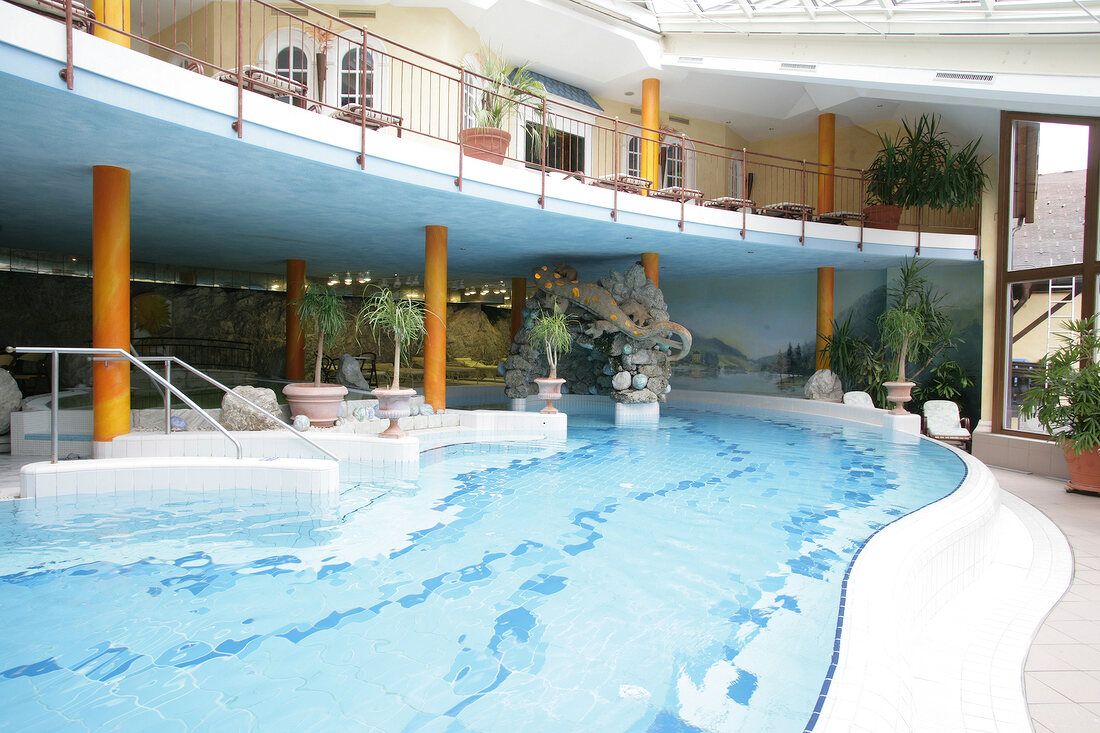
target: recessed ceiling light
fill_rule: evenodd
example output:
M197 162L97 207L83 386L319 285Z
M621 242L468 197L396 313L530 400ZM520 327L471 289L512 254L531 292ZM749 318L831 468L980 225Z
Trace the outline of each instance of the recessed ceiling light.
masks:
M630 90L624 92L624 96L632 96L636 93L634 91Z

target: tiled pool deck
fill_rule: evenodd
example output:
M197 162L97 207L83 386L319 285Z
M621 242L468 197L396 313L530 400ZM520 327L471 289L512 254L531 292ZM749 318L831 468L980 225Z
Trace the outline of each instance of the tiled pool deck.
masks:
M1056 523L1069 540L1075 557L1075 573L1071 587L1043 624L1032 645L1024 674L1028 703L1036 733L1091 733L1100 729L1100 498L1065 493L1062 481L994 468L993 473L1003 489L1032 504ZM4 454L0 458L0 499L12 498L18 494L19 470L22 465L41 459L14 457Z

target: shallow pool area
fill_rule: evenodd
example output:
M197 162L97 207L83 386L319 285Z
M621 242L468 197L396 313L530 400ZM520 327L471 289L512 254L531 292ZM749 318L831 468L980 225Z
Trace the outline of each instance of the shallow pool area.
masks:
M596 418L571 418L568 441L454 446L424 452L417 481L346 481L338 500L271 492L154 492L126 497L10 502L0 516L0 603L7 619L0 636L0 697L9 723L20 729L486 731L802 731L813 712L833 657L842 579L854 554L877 529L954 491L967 472L957 455L931 442L891 445L873 427L764 410L672 408L655 428L618 429Z

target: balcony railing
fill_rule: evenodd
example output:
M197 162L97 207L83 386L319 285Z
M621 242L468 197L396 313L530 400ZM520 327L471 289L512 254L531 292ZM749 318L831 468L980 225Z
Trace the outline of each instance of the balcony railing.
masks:
M360 128L359 166L366 168L367 135L384 134L412 137L454 150L458 158L457 188L462 189L464 158L480 150L461 141L463 131L473 125L473 107L495 96L486 77L375 34L342 18L296 0L276 5L260 0L209 3L196 10L190 1L157 2L153 14L138 0L130 32L91 17L80 0L16 0L64 20L67 38L67 62L62 74L71 89L74 84L72 33L86 30L128 41L135 50L237 86L237 118L232 124L239 137L244 135L245 107L256 94L276 98L315 113L334 117ZM677 201L683 230L686 205L703 204L732 211L731 222L745 237L748 213L763 213L801 220L803 242L806 222L821 221L860 227L859 245L862 249L867 180L865 171L749 151L695 138L676 130L648 128L581 106L553 100L543 108L522 103L504 127L512 138L503 160L542 172L540 204L545 207L546 182L556 177L613 189L610 217L617 218L621 194L644 193ZM931 210L926 208L905 210L899 229L917 232L918 253L921 233L978 234L980 210ZM643 149L658 145L660 164L656 181L637 181ZM832 183L832 203L819 210L818 188Z

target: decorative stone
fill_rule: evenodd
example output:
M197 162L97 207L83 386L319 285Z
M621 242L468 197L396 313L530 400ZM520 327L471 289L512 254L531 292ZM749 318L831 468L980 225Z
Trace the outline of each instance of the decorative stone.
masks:
M350 355L345 353L340 358L336 375L336 382L350 388L366 391L370 391L371 387L362 374L360 362Z
M300 432L303 432L309 429L311 424L309 418L304 415L296 415L293 420L293 427Z
M823 369L817 371L807 382L804 390L805 396L809 399L837 402L842 402L844 392L841 380L831 370Z
M353 416L356 421L361 422L365 421L367 419L368 411L366 407L360 406L353 409Z
M634 388L639 390L643 389L647 386L649 379L645 374L638 373L632 378L631 383Z
M598 390L596 386L592 385L591 387L590 385L588 392L590 395L594 395L598 394Z
M567 384L563 384L560 388L560 393L563 394L567 394L571 391L570 390Z
M431 404L425 403L420 405L418 413L419 415L424 416L435 415L435 409Z
M188 431L188 424L185 419L179 416L172 416L170 420L170 427L173 432L180 431Z
M501 361L497 366L497 371L500 376L505 376L505 362Z
M625 390L631 386L631 373L624 371L619 371L612 379L612 387L616 390Z
M338 427L339 426L343 425L346 421L342 418L338 417L334 422L334 426Z
M10 414L19 408L22 398L21 392L15 379L5 369L0 369L0 435L7 434L10 429Z
M257 431L278 429L281 423L269 415L262 414L241 400L227 394L222 398L220 418L219 422L229 431ZM247 386L238 386L233 388L233 392L247 399L271 413L280 414L280 409L274 391L270 389Z
M670 393L672 388L670 384L666 384L664 391L664 395L665 393L666 395Z
M421 406L417 404L410 404L409 409L409 416L414 417L419 415Z
M622 349L622 353L628 355L633 353L633 346L628 343L623 345Z

